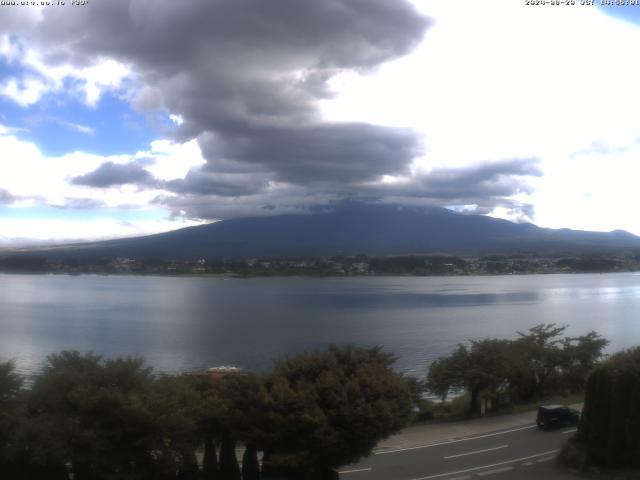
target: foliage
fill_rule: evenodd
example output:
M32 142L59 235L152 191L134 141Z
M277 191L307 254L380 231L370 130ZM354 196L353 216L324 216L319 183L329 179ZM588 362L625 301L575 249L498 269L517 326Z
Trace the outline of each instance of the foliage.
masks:
M616 467L627 467L640 468L640 395L640 347L616 354L593 371L588 378L582 419L574 442L585 449L588 463Z
M472 341L470 348L464 345L459 345L455 351L448 357L441 358L436 361L433 370L430 370L427 380L430 390L444 399L450 390L458 391L464 390L470 393L469 411L473 414L481 413L481 395L488 396L494 396L504 389L510 377L512 364L509 359L510 349L510 343L505 340L486 339L488 340Z
M0 363L0 471L10 472L17 467L14 460L20 449L19 442L19 430L22 426L19 421L20 407L20 391L22 384L21 378L16 374L14 363L11 361Z
M395 358L378 348L367 349L352 347L339 348L332 345L327 351L316 353L305 353L276 362L273 372L266 384L268 394L266 414L268 430L272 435L265 447L268 463L290 470L310 469L318 471L357 461L361 457L369 454L377 442L402 428L409 421L411 406L410 393L405 379L390 368Z
M451 256L423 255L419 256L401 256L373 257L369 259L369 263L371 271L377 274L401 274L424 275L444 274L451 273L454 269L464 269L468 267L468 263L463 259L459 257Z
M125 358L103 361L100 357L90 354L82 355L77 352L63 352L57 355L50 356L42 374L36 378L29 396L29 423L33 440L33 461L38 465L69 465L75 480L94 479L114 479L174 478L175 472L186 470L195 447L193 436L195 428L194 407L197 397L179 378L167 377L155 378L140 358Z
M525 333L518 332L519 338L511 340L488 339L471 341L469 346L460 344L449 356L440 358L433 362L428 373L426 383L429 391L444 400L451 391L464 391L469 393L469 413L480 414L482 400L502 403L525 402L555 394L581 391L588 373L598 363L607 341L594 332L578 337L561 337L567 327L559 327L554 324L538 324Z
M142 359L129 357L106 360L97 355L66 351L50 356L30 387L24 390L12 363L0 363L0 471L2 476L17 480L40 478L51 480L194 480L198 479L253 480L261 478L258 450L264 451L263 479L270 467L293 473L294 478L313 478L330 474L331 467L355 460L369 453L378 440L398 430L409 420L411 404L408 382L389 368L395 359L378 348L368 349L332 347L326 352L304 354L277 362L272 374L266 379L246 372L217 376L208 374L175 376L155 375ZM245 446L242 472L234 455L237 442Z

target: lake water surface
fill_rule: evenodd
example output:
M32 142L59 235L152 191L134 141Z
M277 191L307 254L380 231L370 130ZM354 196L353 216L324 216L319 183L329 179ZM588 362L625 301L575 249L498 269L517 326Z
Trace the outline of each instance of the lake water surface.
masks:
M224 365L234 365L256 370L269 370L272 358L333 344L351 343L364 346L381 345L398 356L397 369L421 377L435 357L448 354L457 343L471 339L491 337L512 338L532 326L546 321L569 326L567 333L574 336L595 330L611 341L608 352L640 344L640 274L620 274L445 277L259 278L241 279L128 276L0 275L0 360L14 358L21 373L37 372L48 354L65 349L89 350L106 356L141 355L157 370L174 372Z

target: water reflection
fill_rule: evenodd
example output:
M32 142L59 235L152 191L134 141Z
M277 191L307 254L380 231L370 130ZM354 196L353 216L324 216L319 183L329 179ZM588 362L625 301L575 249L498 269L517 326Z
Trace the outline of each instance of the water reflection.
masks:
M569 326L568 335L580 335L594 329L611 340L610 351L640 343L640 277L630 274L566 275L487 277L272 278L223 280L206 278L63 276L34 276L0 275L0 358L15 358L22 372L36 371L48 354L64 349L90 350L103 355L142 355L159 370L172 372L229 363L257 370L269 369L273 358L307 349L322 348L330 343L379 344L399 355L398 369L422 375L432 359L447 353L458 343L475 338L497 337L510 338L536 324L547 321Z

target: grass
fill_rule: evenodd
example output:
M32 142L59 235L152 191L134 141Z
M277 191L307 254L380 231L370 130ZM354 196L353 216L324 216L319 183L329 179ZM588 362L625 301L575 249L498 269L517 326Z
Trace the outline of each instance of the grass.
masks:
M454 421L472 417L468 413L470 399L468 394L464 394L447 401L441 402L435 402L425 399L421 400L418 406L419 412L415 414L413 419L412 424L419 424L431 421ZM527 412L536 410L539 405L548 404L554 404L573 405L582 403L584 398L584 393L576 393L564 395L556 395L532 402L506 405L502 405L495 409L488 411L484 416L492 416Z

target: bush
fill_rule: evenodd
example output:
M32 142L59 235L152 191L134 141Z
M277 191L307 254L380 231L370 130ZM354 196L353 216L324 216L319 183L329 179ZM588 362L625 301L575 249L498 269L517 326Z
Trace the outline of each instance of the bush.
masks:
M609 360L594 370L588 378L582 419L576 437L577 444L585 449L588 463L603 466L640 468L640 347L614 355Z

